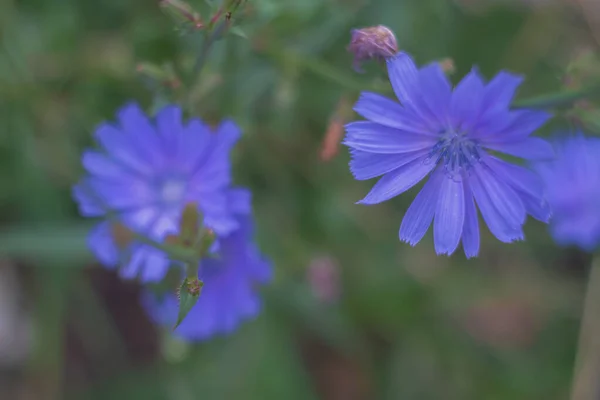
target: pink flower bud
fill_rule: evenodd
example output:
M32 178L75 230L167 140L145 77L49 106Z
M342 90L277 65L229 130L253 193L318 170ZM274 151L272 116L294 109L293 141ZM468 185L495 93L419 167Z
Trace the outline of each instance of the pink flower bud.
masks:
M362 61L371 59L384 60L395 55L398 51L398 47L394 33L388 28L382 25L378 26L352 30L352 38L347 50L354 54L354 67L357 72L362 72L360 65Z

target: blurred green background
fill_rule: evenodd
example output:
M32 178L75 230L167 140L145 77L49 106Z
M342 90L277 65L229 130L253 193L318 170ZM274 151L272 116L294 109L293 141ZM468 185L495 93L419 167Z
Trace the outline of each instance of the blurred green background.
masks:
M192 113L213 122L233 116L245 132L234 153L235 181L253 189L260 246L275 263L275 282L262 290L264 313L231 336L197 344L183 344L150 323L138 303L139 285L122 281L98 265L86 249L85 236L91 222L78 217L69 189L81 174L79 151L92 144L93 128L103 120L112 120L116 109L133 98L149 110L178 97L182 89L150 82L135 71L140 62L188 64L200 47L200 33L180 33L154 0L1 0L0 13L0 399L449 399L563 399L568 396L576 349L585 279L590 257L575 250L555 247L544 225L530 219L526 226L527 241L509 245L497 242L484 227L480 257L467 261L460 250L450 258L435 256L430 233L414 248L397 241L401 217L419 188L376 207L354 205L375 182L355 182L348 170L348 152L338 146L342 124L357 117L349 109L361 90L388 86L383 69L372 62L361 76L352 70L352 57L346 50L352 28L383 24L395 31L400 48L413 54L419 64L450 58L455 64L454 83L475 64L488 79L502 68L527 75L518 98L562 90L568 66L584 54L598 50L600 5L591 1L393 0L250 0L235 19L247 38L232 34L216 44L197 88ZM571 126L575 119L559 115L540 135ZM189 1L207 16L208 8L203 0Z

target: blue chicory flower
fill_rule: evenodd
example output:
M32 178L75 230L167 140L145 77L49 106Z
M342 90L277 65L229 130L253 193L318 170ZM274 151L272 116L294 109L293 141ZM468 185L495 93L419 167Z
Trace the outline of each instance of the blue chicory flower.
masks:
M200 261L199 277L204 283L200 297L181 324L175 329L175 334L184 339L194 341L205 340L217 334L229 334L238 327L241 322L256 317L261 310L261 302L256 290L256 285L267 283L271 277L271 265L261 254L252 240L253 226L250 214L250 193L243 189L232 189L229 193L231 208L235 211L240 228L219 240L218 252L215 258L206 258ZM142 303L155 322L172 327L176 323L178 312L178 299L174 293L159 296L147 291L142 297Z
M196 201L203 216L205 225L213 229L217 236L228 234L238 228L238 222L227 207L227 190L231 182L229 152L240 136L240 129L232 121L225 121L214 130L198 119L191 119L186 125L182 121L182 111L178 106L170 105L159 110L154 121L150 120L136 104L129 103L117 112L118 126L105 123L96 128L95 137L103 150L88 150L83 153L82 162L88 174L73 189L73 196L79 206L80 213L86 217L106 217L108 212L127 228L161 242L167 234L176 233L181 213L187 203ZM169 266L169 260L164 252L145 244L135 243L129 250L120 273L125 278L139 277L143 281L156 281L163 278ZM115 244L111 222L105 219L90 234L88 240L89 247L101 262L108 267L115 267L122 263L124 255Z
M556 158L550 161L533 163L535 168L544 181L548 202L552 210L552 217L550 223L550 230L556 242L562 245L576 245L587 251L592 251L600 246L600 138L587 138L580 133L571 137L561 139L554 142Z
M552 147L545 140L528 136L547 121L550 116L547 112L524 109L508 110L515 91L522 81L521 77L502 71L486 85L475 68L454 89L437 62L418 69L409 55L401 52L387 61L389 77L395 93L401 104L374 93L362 93L354 109L369 121L352 122L347 125L344 143L351 148L350 169L356 179L365 180L384 175L359 204L377 204L401 194L429 175L429 179L405 214L399 232L400 239L414 246L420 241L433 221L435 251L439 254L453 254L461 240L467 258L478 255L480 243L477 206L492 233L502 242L510 242L524 238L522 228L527 214L547 223L550 209L544 201L541 180L530 170L507 162L493 155L492 151L531 160L553 157Z

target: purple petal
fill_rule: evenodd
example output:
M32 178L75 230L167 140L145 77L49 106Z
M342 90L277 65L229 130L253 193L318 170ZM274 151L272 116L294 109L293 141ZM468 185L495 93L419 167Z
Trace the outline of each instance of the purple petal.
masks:
M543 222L548 222L550 215L550 208L544 197L542 182L539 176L533 172L525 168L508 163L500 159L491 156L486 158L486 162L500 178L509 184L519 194L527 212L535 218Z
M156 201L156 194L144 181L116 182L104 181L93 177L87 179L88 186L98 198L93 200L104 202L100 205L115 211L123 209L135 208L147 205Z
M531 160L546 160L554 158L554 152L552 146L543 139L535 137L531 137L520 141L499 143L497 142L488 142L484 143L484 146L489 149L501 152L518 157Z
M163 153L159 139L157 134L149 119L137 103L129 103L120 109L116 114L122 129L128 136L132 145L132 150L136 151L140 156L147 160L151 160L154 165L163 161Z
M418 76L418 71L416 65L408 54L401 52L395 56L387 59L388 75L396 96L404 106L411 104L413 95L417 92Z
M478 219L478 215L471 189L467 180L464 184L465 210L465 217L462 235L463 247L466 257L469 258L476 257L478 254L480 246L480 237Z
M398 195L409 189L423 179L435 167L435 163L426 162L426 157L421 157L383 176L374 186L365 198L358 202L358 204L376 204L385 201Z
M228 191L228 200L229 206L233 213L240 215L249 215L252 211L251 200L252 196L251 192L247 189L241 188L233 188Z
M356 149L368 152L385 154L394 153L404 153L431 147L435 144L436 138L411 133L378 124L373 122L363 121L349 123L345 126L347 134L343 142L345 145Z
M201 120L197 119L192 119L184 129L182 143L177 158L174 162L181 166L182 170L192 173L198 171L202 172L202 167L206 164L217 140L216 135L211 132L211 128Z
M131 256L127 262L119 269L119 276L124 279L131 280L137 278L141 270L144 266L148 249L148 246L139 244L135 244L130 247Z
M437 119L442 124L447 122L448 112L452 94L452 89L449 81L441 68L440 64L436 62L428 65L419 71L419 85L420 89L423 94L422 99L432 113Z
M356 112L365 118L379 124L398 129L410 132L423 134L432 135L429 129L422 122L419 118L415 116L396 102L378 94L367 92L362 92L354 108Z
M216 133L218 137L219 144L228 150L238 141L241 136L241 131L239 127L231 120L223 120L216 130Z
M163 251L153 248L148 248L146 255L145 265L140 275L140 282L157 282L163 279L169 269L170 261Z
M427 231L433 219L435 212L441 188L442 180L446 178L442 168L439 168L433 172L430 178L425 184L408 209L402 221L399 233L400 240L408 243L414 247L423 237Z
M437 254L452 254L458 246L462 234L465 217L465 201L463 183L446 177L446 179L442 179L437 205L434 222L434 239L435 249Z
M106 150L114 159L118 161L131 170L144 176L148 176L152 174L153 169L150 160L146 160L137 153L127 135L109 124L102 124L95 130L95 138Z
M72 189L72 196L76 203L78 204L79 212L82 216L87 217L95 217L100 216L105 214L105 207L97 203L99 202L94 198L90 192L92 190L89 184L89 179L86 179L75 185Z
M523 239L522 226L526 216L525 208L519 197L509 185L500 180L492 173L487 165L481 163L474 168L469 183L478 206L481 211L483 217L491 232L501 241L506 242L510 242Z
M450 122L458 129L471 129L476 123L480 115L484 90L484 83L477 70L473 69L470 73L465 76L453 91L450 103Z
M516 91L523 81L524 77L503 71L501 71L491 80L485 88L482 107L486 113L492 113L496 111L504 111L508 109L512 101Z
M522 140L526 138L532 133L544 125L551 116L551 114L542 111L520 110L515 110L508 113L498 113L487 119L480 122L476 127L474 136L480 139L485 145L489 142L508 142Z
M99 261L106 267L116 267L119 262L119 251L114 242L111 229L111 226L109 222L102 222L95 227L89 234L87 242L90 249Z
M178 153L184 148L182 115L182 111L180 107L173 105L168 105L159 110L156 115L156 122L163 148L164 153L170 157L177 157Z
M351 154L350 169L354 177L358 180L367 180L385 174L428 154L429 149L406 153L396 154L380 154L364 152L359 150L351 149Z
M82 157L82 163L85 169L92 175L105 179L115 181L119 181L139 179L142 178L134 171L132 171L121 165L104 153L92 150L84 150Z

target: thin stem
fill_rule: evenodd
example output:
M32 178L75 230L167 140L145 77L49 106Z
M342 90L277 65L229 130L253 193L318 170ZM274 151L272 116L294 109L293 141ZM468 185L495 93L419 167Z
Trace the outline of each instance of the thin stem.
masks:
M222 34L227 24L227 20L225 18L209 32L205 32L205 33L201 49L195 61L188 79L187 87L188 91L186 100L187 108L191 111L193 104L193 97L194 89L200 77L202 70L204 67L213 44Z
M571 396L570 400L596 400L600 399L600 293L600 257L595 257L592 265L588 280L588 284L586 293L577 354L576 365Z
M578 90L571 90L542 95L527 99L519 100L514 103L514 106L518 108L535 108L540 109L555 108L568 107L577 101L587 98L600 97L600 83L597 83Z
M270 43L264 48L260 48L257 50L283 64L292 64L296 66L307 70L327 80L337 84L347 89L360 91L365 90L370 90L391 93L391 87L386 84L371 84L355 77L342 71L329 63L305 54L300 54L284 48L283 46L276 43Z

